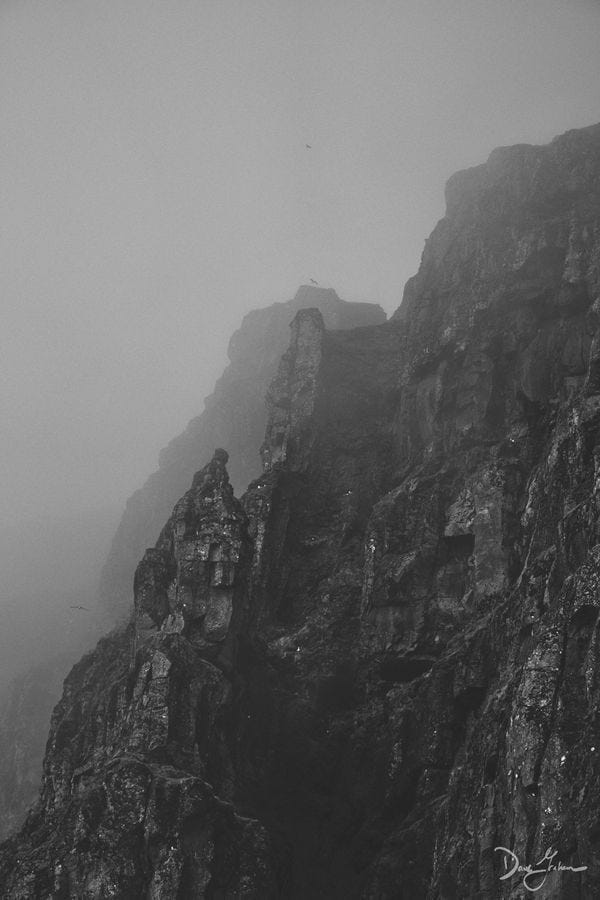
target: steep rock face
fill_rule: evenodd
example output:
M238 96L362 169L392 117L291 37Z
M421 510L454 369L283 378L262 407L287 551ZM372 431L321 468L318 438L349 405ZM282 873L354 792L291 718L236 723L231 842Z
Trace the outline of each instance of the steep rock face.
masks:
M523 862L536 863L552 845L565 865L587 864L585 876L568 871L547 877L543 897L594 897L599 891L599 864L592 808L598 799L593 760L598 742L594 735L593 652L597 616L588 598L595 595L598 542L594 453L599 425L594 351L599 290L600 216L600 127L564 135L547 147L518 147L495 151L486 165L454 177L448 185L448 212L427 243L420 273L408 286L395 320L403 324L404 365L395 424L396 459L406 475L376 506L367 532L364 604L381 648L395 659L423 658L429 649L438 659L417 683L425 719L417 740L407 742L413 762L413 808L428 813L426 828L434 863L432 880L420 889L430 897L512 896L519 879L501 882L499 845L513 849ZM376 866L378 891L398 869L391 837Z
M100 584L101 605L87 641L73 635L74 627L65 633L64 623L52 621L49 633L54 635L57 655L63 645L79 647L65 662L62 673L52 663L46 668L37 667L21 676L11 688L11 697L0 714L0 745L3 749L0 771L0 837L21 823L31 803L37 795L50 712L59 696L62 682L73 661L106 630L106 620L112 625L129 614L132 602L133 577L137 563L147 546L154 543L177 500L188 487L199 464L210 458L215 446L225 444L230 450L233 482L241 489L260 471L260 447L263 440L266 420L265 393L289 338L289 323L298 309L313 306L321 308L328 326L333 329L349 329L386 320L383 310L375 304L344 302L334 290L302 285L293 300L249 313L231 340L229 347L230 364L206 402L205 410L161 454L160 467L129 500L104 567ZM80 591L73 596L73 603L95 604L95 584L87 600ZM15 608L7 611L7 623L13 626L15 616L22 615L22 604L15 604ZM13 651L9 640L5 649L9 656ZM37 703L36 693L46 701ZM57 639L56 628L62 632Z
M565 135L546 147L496 150L486 165L450 179L447 214L428 241L421 266L392 322L355 331L328 332L317 309L303 310L292 323L292 341L269 391L262 473L238 503L231 494L222 450L198 476L137 572L135 616L129 630L107 639L71 673L51 727L41 801L21 832L0 850L0 883L6 897L133 897L428 898L529 897L521 873L507 879L501 845L532 866L550 849L565 868L548 873L538 897L591 899L600 895L598 661L600 386L597 369L600 226L600 130L599 126Z
M226 741L233 698L231 674L248 614L249 542L243 510L234 498L225 467L227 455L222 449L196 477L191 488L176 506L154 549L146 553L136 573L135 618L130 626L104 641L71 672L55 714L44 766L44 783L39 807L25 826L30 840L20 846L2 878L3 896L151 897L202 897L208 885L221 896L270 896L274 890L268 836L258 822L234 813L231 750Z
M239 330L233 336L228 347L229 365L206 401L203 413L191 421L184 432L173 440L161 453L159 468L128 501L103 571L100 589L103 605L112 617L126 615L130 609L133 572L146 547L154 543L174 504L187 488L200 462L209 458L216 446L226 447L229 451L231 480L240 493L260 471L259 449L263 440L266 422L265 394L289 340L289 323L300 308L315 307L320 309L329 329L348 329L385 322L385 312L376 304L344 302L334 290L304 285L300 287L293 300L254 311L246 315Z
M326 867L309 865L312 852L321 857L332 842L313 826L312 818L344 736L325 727L328 710L340 710L347 723L352 705L352 660L342 658L324 634L319 651L326 654L307 686L301 688L303 642L285 573L291 574L300 605L316 580L306 554L327 573L331 556L330 536L339 544L340 565L351 566L360 581L360 537L369 507L360 489L354 497L348 485L360 483L351 454L338 473L311 471L319 425L332 421L330 402L339 410L334 432L317 437L343 446L345 431L367 409L374 429L363 436L365 473L389 455L387 415L381 416L382 382L394 380L380 366L391 336L373 334L364 346L348 332L351 355L324 328L320 312L309 309L292 323L292 344L270 394L271 412L264 452L271 460L283 445L275 435L286 434L286 453L271 464L245 498L245 509L234 499L225 468L226 453L217 450L212 462L195 476L191 490L178 503L155 548L146 553L135 575L135 617L129 629L105 640L72 671L54 716L45 762L42 796L21 834L6 843L0 867L0 882L7 897L46 896L108 897L301 896L330 878ZM357 594L347 570L332 594L323 620L332 636L341 629L336 616L348 614L351 633L358 629ZM337 510L334 530L317 504ZM303 519L296 536L289 535L287 526L296 515ZM320 737L329 742L328 759L320 760ZM333 398L323 396L323 377L336 390ZM364 489L378 493L377 477ZM323 366L322 347L331 351Z

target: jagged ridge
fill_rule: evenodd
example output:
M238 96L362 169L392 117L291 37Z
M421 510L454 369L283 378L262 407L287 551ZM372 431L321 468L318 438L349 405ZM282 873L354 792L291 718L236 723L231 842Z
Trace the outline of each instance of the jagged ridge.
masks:
M350 303L340 299L334 290L305 285L300 287L292 300L253 311L246 315L239 330L232 337L228 349L229 365L217 383L214 392L206 399L204 411L190 422L184 432L173 440L160 454L160 467L129 499L103 570L100 587L101 602L112 618L128 614L131 606L133 575L137 564L146 547L153 544L177 500L187 488L201 461L208 459L216 446L227 447L230 457L229 467L232 484L241 493L261 471L259 452L266 426L265 394L289 339L289 324L298 310L307 307L318 307L329 329L347 329L384 322L386 317L380 306L368 303Z

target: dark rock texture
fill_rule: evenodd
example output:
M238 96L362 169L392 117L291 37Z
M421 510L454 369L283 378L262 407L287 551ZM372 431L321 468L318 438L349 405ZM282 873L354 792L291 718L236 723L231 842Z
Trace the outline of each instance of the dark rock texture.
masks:
M328 329L347 329L384 322L386 317L380 306L368 303L351 303L341 300L334 290L305 285L299 288L293 300L253 311L246 315L239 330L232 336L228 350L230 363L217 383L214 392L206 399L204 411L190 422L184 432L173 440L160 454L159 469L148 478L143 487L130 497L112 544L102 575L100 589L103 604L112 620L129 612L132 600L132 585L135 568L146 547L155 542L175 503L188 487L199 465L209 459L215 447L226 446L230 456L229 470L234 487L240 494L261 471L259 449L263 440L266 422L265 394L289 340L289 325L299 308L314 307L320 308Z
M485 165L450 179L445 216L426 245L421 267L392 322L353 331L327 331L318 309L303 309L294 319L290 344L269 391L262 473L239 501L234 498L221 449L197 476L136 572L134 617L129 627L106 639L72 671L53 717L40 800L21 832L0 848L0 883L7 898L332 898L461 900L529 897L520 874L504 879L502 845L533 866L549 848L567 869L550 871L537 897L575 899L600 897L600 723L599 718L600 514L600 126L563 135L548 146L496 150Z
M116 534L100 580L101 607L90 611L96 604L96 585L84 597L79 589L71 600L61 595L45 630L49 644L60 658L22 673L11 686L10 695L0 712L0 839L21 823L39 791L43 757L51 711L60 696L62 682L74 661L98 639L108 626L129 615L133 597L133 579L137 563L147 546L154 543L179 496L187 489L198 466L210 458L215 446L224 443L232 454L229 467L238 488L242 489L260 472L260 447L264 437L266 418L265 394L289 339L289 323L299 309L318 305L330 329L346 329L386 321L384 311L375 304L345 302L332 290L303 285L292 300L248 313L229 345L230 364L208 399L203 413L189 423L188 428L161 453L160 467L130 499ZM17 601L5 607L5 657L16 656L14 630L29 604ZM76 622L65 628L63 609L70 603L85 605L88 611L74 613ZM21 536L20 544L7 555L10 560L27 542L28 536ZM68 534L56 550L72 545L73 537ZM91 523L83 522L82 534L88 533ZM48 607L48 590L40 590ZM26 622L21 623L21 632L26 631Z

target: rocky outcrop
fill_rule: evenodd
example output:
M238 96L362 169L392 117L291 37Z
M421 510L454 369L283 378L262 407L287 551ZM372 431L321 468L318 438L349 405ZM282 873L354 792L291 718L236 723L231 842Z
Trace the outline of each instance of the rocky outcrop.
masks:
M131 607L133 575L137 564L147 546L155 542L175 503L188 487L201 461L208 460L216 446L227 447L230 458L229 468L232 484L241 493L261 471L259 449L264 438L266 422L265 394L289 341L289 325L299 308L319 307L328 329L348 329L385 322L386 316L380 306L367 303L351 303L341 300L334 290L305 285L301 286L292 300L253 311L246 315L239 330L233 335L228 348L229 365L206 400L204 411L190 422L184 432L173 440L161 453L159 469L149 477L143 487L130 497L113 541L102 575L100 589L103 607L112 621L127 615Z
M79 621L65 625L63 611L70 599L60 596L60 619L55 613L45 628L57 659L21 674L11 687L10 696L0 714L0 837L21 824L38 792L50 714L59 697L62 683L73 662L105 632L108 625L129 615L133 597L133 579L136 566L146 547L155 542L176 501L189 485L200 462L209 459L215 446L224 443L231 451L230 470L237 488L244 488L260 470L260 447L264 437L266 414L264 395L289 340L289 323L298 309L318 305L330 329L348 329L386 320L382 309L374 304L345 302L331 289L302 286L293 300L249 313L229 344L230 364L206 402L205 410L161 454L160 467L128 502L102 573L100 587L101 605L94 613L96 586L88 590L89 598L76 591L71 602L87 606L84 612L75 611ZM22 617L28 603L20 602L5 610L9 633L15 627L15 617ZM10 657L15 651L7 638L5 651ZM74 539L68 535L57 551ZM75 633L76 624L84 634ZM60 655L65 647L71 652Z
M447 212L426 246L419 274L408 284L401 308L389 323L347 332L327 330L317 309L300 310L291 327L291 342L269 391L262 473L237 502L229 484L223 450L200 472L137 571L135 613L129 628L107 639L72 671L52 721L41 800L22 831L0 849L0 879L5 897L94 897L429 898L433 900L524 897L543 880L508 872L514 861L547 869L538 897L592 899L600 894L598 650L600 394L596 375L600 243L600 126L567 134L547 146L496 150L485 165L450 179Z
M191 489L177 505L155 548L147 551L136 573L135 616L131 626L100 642L97 649L72 670L55 713L44 768L44 784L39 808L31 817L25 829L35 838L11 860L12 874L3 879L3 896L154 897L201 896L209 883L224 896L270 896L274 877L268 833L257 821L237 814L233 806L232 753L227 741L235 695L231 675L248 616L248 571L250 546L243 509L234 498L225 467L227 455L222 449L195 478ZM107 692L96 689L103 682Z

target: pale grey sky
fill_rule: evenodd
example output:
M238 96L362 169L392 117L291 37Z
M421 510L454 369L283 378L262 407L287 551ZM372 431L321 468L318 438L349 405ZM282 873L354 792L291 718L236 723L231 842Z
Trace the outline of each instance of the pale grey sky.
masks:
M0 5L0 163L2 175L1 354L2 359L0 497L6 527L19 520L52 518L102 506L120 505L156 466L158 450L198 412L224 364L227 340L247 309L292 297L299 284L313 277L348 299L374 300L391 312L399 303L405 280L416 271L425 238L443 212L443 182L457 169L480 163L497 144L547 141L557 133L600 120L600 4L589 0L302 0L4 0Z

